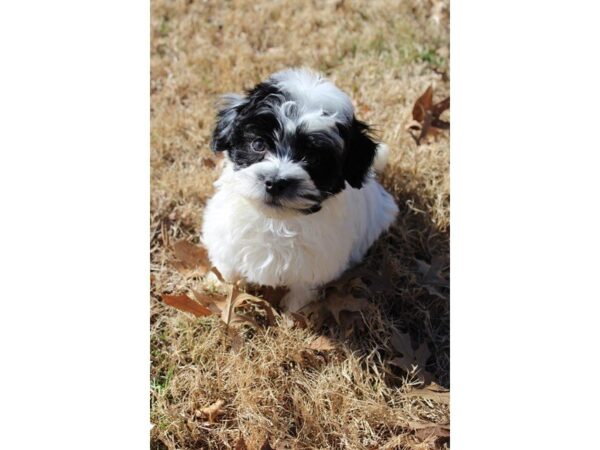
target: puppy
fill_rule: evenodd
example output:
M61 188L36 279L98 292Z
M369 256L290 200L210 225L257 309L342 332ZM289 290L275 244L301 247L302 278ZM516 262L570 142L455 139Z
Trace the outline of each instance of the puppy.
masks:
M394 222L398 209L393 199L373 177L374 164L379 171L387 160L387 147L376 143L369 135L369 127L355 117L353 106L347 95L322 76L303 69L291 69L276 73L243 95L227 95L219 112L212 138L212 150L227 154L222 174L215 184L216 192L205 207L202 238L212 263L228 281L244 280L249 282L272 287L285 286L290 289L281 303L286 311L297 311L315 299L318 287L340 276L347 268L361 260L371 245Z

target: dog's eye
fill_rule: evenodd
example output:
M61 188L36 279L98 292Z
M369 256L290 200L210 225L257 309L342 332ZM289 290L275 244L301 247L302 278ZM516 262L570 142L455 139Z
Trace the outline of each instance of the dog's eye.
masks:
M255 138L251 143L251 146L252 150L259 153L263 153L266 149L266 143L263 139L259 138Z

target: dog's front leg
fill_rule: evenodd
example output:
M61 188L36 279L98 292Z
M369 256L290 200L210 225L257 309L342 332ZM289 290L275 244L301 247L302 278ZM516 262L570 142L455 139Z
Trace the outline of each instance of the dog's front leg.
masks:
M308 284L296 284L288 286L289 291L283 298L281 302L282 310L288 312L297 312L312 301L313 301L316 295L316 290Z

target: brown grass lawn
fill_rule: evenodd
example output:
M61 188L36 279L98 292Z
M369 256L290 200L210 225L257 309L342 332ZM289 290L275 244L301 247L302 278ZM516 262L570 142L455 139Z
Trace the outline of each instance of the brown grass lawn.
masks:
M151 89L151 362L151 448L161 449L233 448L241 435L248 449L259 449L267 438L272 448L425 449L450 446L442 430L449 425L448 398L434 395L420 383L421 375L449 389L449 292L423 278L423 264L449 257L449 139L446 131L434 141L417 146L408 131L413 103L431 83L437 100L448 96L449 31L447 1L431 0L314 1L250 0L216 1L186 0L152 0ZM170 262L172 255L169 244L184 238L198 243L204 203L211 194L218 169L209 167L209 137L214 121L214 105L219 95L248 88L273 72L291 66L305 66L323 72L352 97L359 118L373 125L379 138L390 146L392 156L381 181L397 200L401 211L393 228L376 243L364 265L375 272L386 268L393 287L388 293L368 295L373 308L355 329L326 325L318 329L276 326L240 330L243 343L234 347L225 326L216 317L198 318L167 307L161 301L161 294L205 289L205 281L199 273L179 273ZM393 362L400 355L393 339L408 334L414 348L427 349L430 355L422 366L409 372ZM309 343L323 333L336 340L335 351L308 350ZM211 422L199 412L219 399L223 401L222 413Z

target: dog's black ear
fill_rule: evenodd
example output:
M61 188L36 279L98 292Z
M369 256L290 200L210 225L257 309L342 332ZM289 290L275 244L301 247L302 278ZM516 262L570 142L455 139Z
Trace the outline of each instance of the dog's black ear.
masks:
M234 94L223 96L217 115L215 127L212 134L211 149L215 152L229 150L232 144L231 135L234 123L240 109L245 101L245 97Z
M347 182L354 188L361 188L365 178L373 162L377 148L377 143L373 141L369 134L369 126L353 117L352 125L346 130L345 143L346 148L345 152L344 175Z

